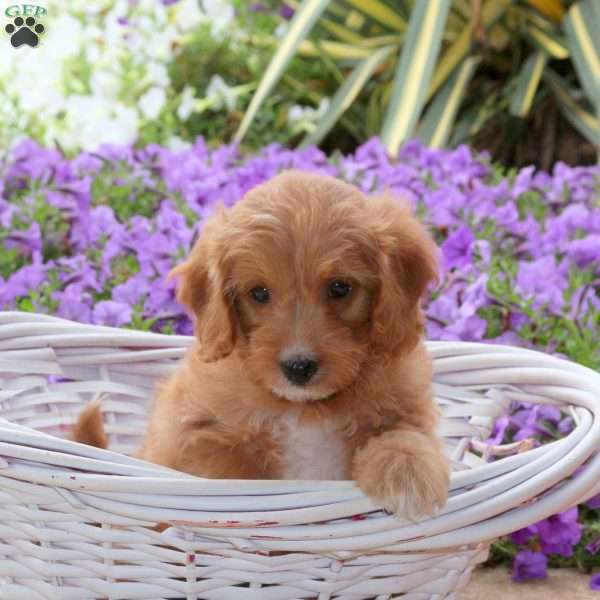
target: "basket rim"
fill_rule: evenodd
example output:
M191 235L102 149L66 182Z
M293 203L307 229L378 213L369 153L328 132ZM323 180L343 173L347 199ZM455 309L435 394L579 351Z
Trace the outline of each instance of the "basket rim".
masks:
M447 507L434 517L412 523L382 513L351 481L227 480L202 479L119 454L64 440L0 418L0 486L25 495L42 486L52 496L67 500L75 510L119 517L130 523L165 521L193 526L194 531L220 535L254 536L259 526L263 548L272 545L280 550L334 549L336 544L348 549L384 544L391 548L398 543L403 550L425 550L487 541L553 514L600 492L600 403L597 398L600 387L600 374L585 367L535 350L475 342L426 341L426 345L434 361L434 380L441 386L475 391L495 385L509 396L515 386L559 406L571 407L576 420L575 429L561 440L466 471L452 473L452 495ZM28 352L36 352L37 369L57 363L57 355L69 348L94 347L107 355L113 347L115 361L121 352L153 352L147 359L175 360L192 344L194 338L79 324L52 316L0 310L0 375L16 363L22 364ZM197 498L204 509L169 508L168 498L180 498L180 505ZM370 514L369 519L347 522L352 515ZM501 483L507 486L494 497L493 490ZM579 468L578 477L568 479Z

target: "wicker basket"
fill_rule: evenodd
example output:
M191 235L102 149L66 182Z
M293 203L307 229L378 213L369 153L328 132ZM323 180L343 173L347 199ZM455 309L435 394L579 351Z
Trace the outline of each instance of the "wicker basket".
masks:
M0 311L0 467L0 596L2 600L186 598L190 599L249 600L408 598L415 600L457 598L475 565L485 559L491 540L575 504L600 491L600 402L600 375L578 365L531 351L507 347L455 342L431 342L428 346L435 360L436 397L443 413L441 430L454 466L449 503L439 516L418 522L401 521L377 509L352 482L203 480L127 457L143 433L147 406L155 379L170 372L191 342L190 338L83 325L41 315ZM491 448L482 442L511 400L549 403L571 413L577 426L566 438L538 448L526 442ZM62 440L84 404L100 395L113 453Z

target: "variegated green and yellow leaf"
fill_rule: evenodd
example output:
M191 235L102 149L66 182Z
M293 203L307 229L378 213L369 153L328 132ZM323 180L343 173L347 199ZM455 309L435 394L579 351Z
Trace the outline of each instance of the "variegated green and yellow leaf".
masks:
M299 45L306 37L330 0L304 0L290 21L288 30L265 72L235 135L233 140L240 141L244 136L265 99L279 80L284 70L293 57Z
M563 37L554 32L546 31L530 23L525 29L528 38L539 48L555 59L563 60L569 57L569 49Z
M596 6L589 0L581 0L571 6L564 22L567 39L579 81L587 95L600 114L600 7Z
M547 60L547 54L543 51L537 51L527 58L518 76L515 90L512 96L509 111L513 115L519 117L524 117L528 115L533 102L534 97L539 85Z
M418 136L426 145L436 148L445 146L451 135L456 116L468 85L480 61L479 57L472 56L468 58L457 68L443 88L436 96L424 116L418 131Z
M414 6L394 81L393 90L384 121L382 132L382 140L391 156L397 155L400 144L411 136L421 113L441 44L443 32L450 5L450 0L431 0L427 2L417 2Z
M472 0L454 0L453 5L453 10L457 13L461 15L465 19L471 19L473 11L473 7Z
M331 19L322 16L318 23L325 29L337 37L342 42L353 44L357 44L364 40L363 36Z
M489 120L495 115L502 110L501 102L498 101L499 93L497 90L492 92L485 102L471 107L465 111L458 120L452 132L449 144L451 148L470 139L472 136L476 135Z
M399 45L404 38L403 34L395 34L393 35L388 35L367 37L363 38L359 45L370 48L375 48L388 45Z
M393 53L394 47L386 47L376 51L368 58L364 60L355 67L346 80L338 90L332 99L328 109L317 124L315 130L307 135L301 142L301 147L319 143L327 134L336 123L344 112L349 108L377 68Z
M399 31L404 31L407 27L406 21L400 16L399 12L395 11L387 5L379 0L346 0L347 3L387 27Z
M561 77L550 69L546 69L543 76L545 82L553 93L557 100L559 108L567 120L583 135L592 143L600 148L600 120L597 116L580 106L574 99L569 88Z
M381 129L382 116L383 96L385 90L383 86L380 85L375 87L371 94L369 95L366 112L366 119L365 128L367 137L378 135Z
M472 34L472 24L467 24L464 29L450 45L445 51L443 56L437 65L426 96L427 101L433 97L433 96L445 82L460 62L466 57L470 50ZM482 4L481 15L481 20L483 27L487 29L497 21L504 13L506 9L510 4L510 0L487 0Z
M544 31L551 32L556 30L556 24L547 18L539 14L533 10L528 10L526 13L527 20L538 28Z
M319 47L331 57L336 59L359 60L370 57L372 49L358 45L346 44L329 40L323 40L319 42ZM298 55L311 57L320 56L321 54L315 43L309 40L304 40L299 44L298 51Z

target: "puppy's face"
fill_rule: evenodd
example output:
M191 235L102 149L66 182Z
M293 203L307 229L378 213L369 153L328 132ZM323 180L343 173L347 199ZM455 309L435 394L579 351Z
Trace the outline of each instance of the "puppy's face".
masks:
M406 352L418 342L422 326L418 304L427 284L435 276L435 248L421 227L398 202L385 198L367 200L357 189L332 178L289 171L250 191L235 207L208 222L188 261L174 271L182 277L178 297L196 313L200 352L205 360L218 360L236 349L250 377L278 396L296 403L324 399L358 381L370 361Z

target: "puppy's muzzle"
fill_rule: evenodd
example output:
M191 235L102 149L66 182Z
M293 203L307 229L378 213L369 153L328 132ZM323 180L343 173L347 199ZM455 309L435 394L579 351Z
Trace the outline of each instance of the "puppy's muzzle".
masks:
M280 363L281 369L287 379L295 385L305 385L315 374L318 370L319 365L317 361L312 359L308 359L301 356L295 356Z

